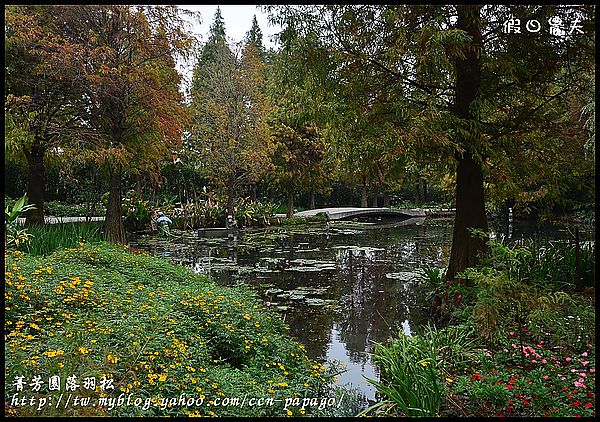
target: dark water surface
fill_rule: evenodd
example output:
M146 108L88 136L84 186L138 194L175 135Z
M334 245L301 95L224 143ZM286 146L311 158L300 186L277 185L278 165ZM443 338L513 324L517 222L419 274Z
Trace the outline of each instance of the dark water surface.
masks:
M224 286L243 282L253 287L267 303L284 317L292 335L305 345L309 356L324 361L338 361L344 363L346 371L338 377L340 384L355 387L369 400L375 400L375 389L364 377L377 380L379 376L370 356L376 342L384 342L397 332L411 333L428 322L428 307L419 291L417 275L422 265L445 267L449 258L452 236L452 220L420 219L415 224L392 227L388 224L370 224L339 222L265 228L248 230L239 239L213 238L199 238L196 232L175 232L181 236L167 241L146 235L135 239L136 247L178 262L212 278ZM530 237L541 230L538 226L515 224L510 238ZM491 231L506 237L507 226L498 225ZM554 229L551 233L552 238L568 238L569 234Z

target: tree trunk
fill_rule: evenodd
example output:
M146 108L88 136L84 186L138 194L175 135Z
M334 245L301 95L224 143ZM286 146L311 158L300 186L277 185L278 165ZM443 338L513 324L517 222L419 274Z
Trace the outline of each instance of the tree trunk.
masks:
M136 196L138 200L141 200L142 194L142 177L139 173L135 175L135 180L136 184L135 185L135 190Z
M419 178L416 186L415 205L417 207L419 207L425 203L427 199L427 184L426 180L420 177Z
M378 206L378 197L377 193L374 193L374 195L372 201L372 206L373 208L377 208Z
M26 212L26 225L39 224L44 224L44 202L45 176L44 157L46 148L40 139L36 137L29 150L25 149L25 153L28 164L28 179L27 190L28 204L34 204L36 208Z
M234 208L235 196L234 189L231 185L229 188L228 186L227 197L227 215L232 215L230 216L235 217L235 206Z
M477 265L479 253L485 250L486 240L474 236L469 232L469 228L475 228L487 232L488 228L485 210L482 166L468 155L459 160L457 171L456 202L456 209L453 233L452 246L448 271L446 276L448 280L454 280L457 274L469 267Z
M106 239L112 243L123 244L126 242L126 237L122 219L122 193L121 168L114 168L110 163L108 168L110 181L109 197L105 225Z
M488 228L484 200L483 173L481 163L473 158L473 152L468 149L469 139L461 140L467 149L462 155L457 153L456 211L450 260L446 278L450 282L456 279L456 275L468 267L477 265L480 253L485 250L486 244L484 239L472 236L468 229L475 228L487 232ZM464 30L473 38L472 43L465 48L465 58L456 58L456 95L453 112L461 119L467 119L471 118L470 106L477 97L481 81L481 65L479 57L479 48L481 47L480 6L472 6L458 6L457 28Z
M257 200L257 184L255 183L254 182L251 186L250 191L251 189L251 200L252 202L256 202Z
M315 193L314 189L311 189L309 195L309 209L314 209L316 208L315 201Z
M360 207L363 208L367 208L368 206L367 192L367 188L365 183L364 182L361 188L361 203Z
M383 207L389 208L390 206L390 198L389 193L385 192L384 191L383 198Z
M287 193L287 217L289 218L293 217L294 213L294 193L292 189L290 188Z

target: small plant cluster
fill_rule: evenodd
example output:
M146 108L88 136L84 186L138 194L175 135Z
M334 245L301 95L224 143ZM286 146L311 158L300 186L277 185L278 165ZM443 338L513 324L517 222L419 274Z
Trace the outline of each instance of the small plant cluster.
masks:
M483 259L480 267L468 269L460 275L464 282L452 284L446 283L444 271L438 268L424 268L419 278L430 291L428 297L435 303L445 303L451 326L441 330L430 330L411 338L401 335L386 346L378 345L374 357L381 367L382 381L374 384L386 399L369 410L407 416L595 416L595 324L594 297L574 291L573 277L574 263L568 259L572 251L569 246L560 247L556 244L525 243L511 246L489 240L489 255ZM445 366L436 361L436 352L416 345L426 344L449 328L464 331L465 339L446 344L463 344L462 358L452 357ZM592 274L595 252L590 248L586 259L582 259L582 273ZM551 268L550 260L556 262L556 268Z
M24 195L16 201L6 204L5 209L5 218L4 222L5 226L5 247L11 249L21 249L29 245L33 236L27 229L21 228L17 225L17 219L21 217L26 211L37 208L34 205L28 204L26 195Z
M48 256L36 257L17 251L5 251L5 372L7 397L16 393L15 380L47 379L58 375L63 381L73 374L81 380L86 377L111 378L115 390L86 390L82 384L70 393L98 400L102 397L115 398L124 393L149 398L153 404L149 407L122 406L109 410L105 407L67 408L51 406L43 410L43 416L263 416L316 415L328 409L290 407L283 409L283 400L272 406L210 406L217 400L248 397L277 400L292 397L327 397L334 371L308 358L302 345L291 339L281 318L264 306L258 297L247 287L226 288L163 259L129 252L126 248L104 243L92 244L82 243L73 248L59 250ZM163 398L182 396L204 399L204 406L160 406ZM27 416L42 414L30 406L16 406L7 400L6 415ZM36 395L47 398L53 393L44 387Z
M224 203L217 201L212 202L208 201L199 201L185 204L180 207L175 207L172 212L173 217L174 227L182 229L192 229L202 227L226 227L227 210ZM270 225L270 218L274 213L275 207L273 203L257 201L241 198L236 201L234 217L239 227L266 226Z
M515 327L502 338L498 348L494 351L482 351L479 357L479 363L455 378L448 402L447 413L476 415L481 414L504 416L586 417L595 415L595 348L589 343L579 350L563 347L555 347L543 340L538 340L525 327L518 333L519 327Z

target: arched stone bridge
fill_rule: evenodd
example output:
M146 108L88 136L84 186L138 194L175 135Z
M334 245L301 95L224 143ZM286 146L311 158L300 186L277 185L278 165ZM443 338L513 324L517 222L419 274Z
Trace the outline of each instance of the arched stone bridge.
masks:
M406 209L384 208L367 208L345 207L334 207L330 208L325 208L302 211L294 214L295 217L308 217L315 216L322 213L326 214L330 220L340 220L357 217L370 216L396 216L399 218L426 217L426 212L422 209Z

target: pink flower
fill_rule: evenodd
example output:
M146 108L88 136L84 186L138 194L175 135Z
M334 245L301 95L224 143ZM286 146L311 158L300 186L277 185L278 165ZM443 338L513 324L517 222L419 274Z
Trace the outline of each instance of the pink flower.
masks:
M515 349L517 349L516 343L515 345L513 342L512 347Z
M584 352L580 355L585 357L588 356L588 353L586 352Z
M584 366L585 366L590 362L588 361L583 361L580 363Z
M538 362L534 359L532 359L531 362L535 364L536 363Z
M584 377L586 377L586 373L584 372L580 373L579 372L579 376Z
M546 359L542 359L542 363L545 364L547 363L547 360Z
M510 333L509 331L509 335L512 335L510 336L514 335L514 333L512 330Z
M505 348L505 349L502 350L506 353L510 351L509 350Z
M565 359L568 363L569 362L572 360L570 357L566 357Z
M550 377L546 375L544 376L543 377L544 380L548 380L549 378Z

